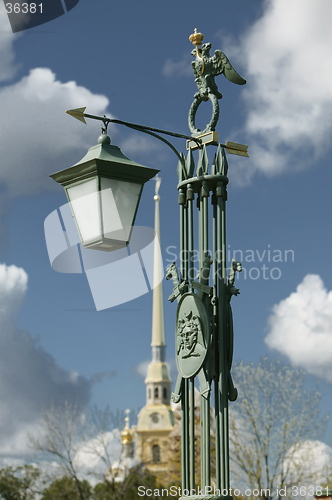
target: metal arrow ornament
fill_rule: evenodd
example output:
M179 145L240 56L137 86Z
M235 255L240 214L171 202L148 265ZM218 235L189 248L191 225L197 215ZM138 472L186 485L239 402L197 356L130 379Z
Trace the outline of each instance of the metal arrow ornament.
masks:
M153 132L159 133L179 138L187 139L187 149L196 149L201 148L202 144L207 144L206 140L198 137L194 137L176 133L152 127L137 124L116 119L109 118L105 116L99 116L85 113L86 107L82 107L69 110L66 111L67 114L86 124L85 118L95 119L103 122L106 127L110 123L121 124L139 131L150 133L154 136ZM248 150L248 146L230 141L226 141L226 144L219 144L225 148L228 153L241 156L249 157ZM216 132L215 131L209 140L210 143L218 144L218 137ZM165 139L159 138L166 142ZM171 147L174 151L174 146Z

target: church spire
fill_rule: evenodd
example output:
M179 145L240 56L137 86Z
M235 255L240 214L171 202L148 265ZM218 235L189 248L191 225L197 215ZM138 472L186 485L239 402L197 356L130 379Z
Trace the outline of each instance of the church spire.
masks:
M138 423L136 429L136 449L138 459L143 462L149 471L155 473L167 473L167 438L174 425L174 414L170 405L171 379L168 365L165 360L165 340L163 310L163 296L162 292L163 272L160 244L159 191L161 179L157 176L154 200L155 200L155 231L154 256L154 276L152 326L152 359L148 366L145 382L146 386L146 404L141 410L138 416Z
M160 228L159 205L160 198L159 193L161 178L157 176L154 199L155 201L155 231L154 256L154 278L152 323L152 340L151 344L152 350L152 360L148 366L147 375L145 381L147 388L147 404L164 404L169 405L170 399L170 386L171 382L168 365L165 361L165 351L166 349L164 327L162 286L163 282L163 274L162 259L160 245Z

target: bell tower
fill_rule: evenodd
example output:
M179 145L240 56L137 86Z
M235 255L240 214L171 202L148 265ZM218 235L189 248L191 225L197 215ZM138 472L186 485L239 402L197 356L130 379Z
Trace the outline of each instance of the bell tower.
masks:
M157 177L155 196L155 234L154 257L154 279L152 325L152 340L151 344L152 354L152 359L148 366L145 382L146 386L146 404L139 413L136 431L136 449L137 457L151 473L158 474L167 471L167 456L168 443L167 438L174 425L174 418L173 411L170 405L171 387L171 380L168 365L165 360L165 338L164 329L163 306L162 279L163 275L161 254L159 242L160 241L159 190L161 179Z

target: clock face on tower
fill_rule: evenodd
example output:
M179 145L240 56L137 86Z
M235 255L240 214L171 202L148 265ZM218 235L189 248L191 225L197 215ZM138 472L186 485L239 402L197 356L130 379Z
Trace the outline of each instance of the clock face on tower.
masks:
M157 413L152 413L151 416L150 416L153 423L158 423L160 420L160 415Z

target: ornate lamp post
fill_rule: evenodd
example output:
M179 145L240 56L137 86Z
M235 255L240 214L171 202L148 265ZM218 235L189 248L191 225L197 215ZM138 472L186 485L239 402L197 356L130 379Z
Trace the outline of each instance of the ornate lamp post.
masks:
M178 157L178 185L180 213L180 266L178 271L175 262L167 269L166 277L173 280L173 291L168 300L178 300L176 319L176 360L179 373L172 397L174 402L181 402L182 414L182 484L183 498L209 500L230 497L228 417L228 401L235 401L237 393L232 381L231 370L233 351L233 334L231 298L240 292L234 287L235 273L241 270L241 264L233 259L229 276L226 276L226 212L228 163L225 152L248 157L247 146L230 142L220 144L215 129L219 116L219 101L222 97L213 77L222 74L234 83L242 85L247 82L235 71L225 54L218 50L210 57L211 43L202 44L204 36L196 31L189 37L195 47L192 52L194 76L198 89L189 112L190 136L107 118L86 114L84 107L67 112L85 123L85 117L101 120L104 124L104 134L99 141L99 146L90 149L86 157L73 167L50 176L65 187L84 246L108 251L125 246L128 242L143 183L158 172L132 162L110 144L106 131L108 123L113 122L153 135L171 147ZM194 393L196 381L199 385L200 397L200 483L195 475L196 464L195 439L196 431ZM199 130L195 123L197 110L203 101L212 101L212 118L203 131ZM180 153L160 134L187 138L187 157ZM115 218L124 229L115 228L105 231L112 206L116 213ZM217 147L213 159L209 162L207 146ZM110 200L103 193L104 188L111 189ZM215 477L211 478L211 462L215 463ZM195 268L197 252L199 256L198 277ZM129 193L124 204L122 187ZM198 159L194 159L194 150L198 150ZM81 202L83 193L87 202ZM92 220L91 209L97 223ZM214 435L212 447L210 435ZM200 484L199 492L195 487Z
M157 174L158 170L145 167L127 158L118 147L110 144L110 139L106 134L106 128L98 140L98 145L91 147L82 160L69 168L51 175L53 179L64 187L66 192L83 246L100 250L109 251L117 250L128 245L144 183Z
M178 170L179 178L180 232L181 236L180 255L180 276L174 263L168 269L167 278L173 278L174 290L169 300L178 300L176 323L176 358L179 374L173 396L175 402L182 400L182 488L187 492L196 492L195 463L195 415L194 394L195 382L198 378L200 390L200 495L192 494L189 498L214 499L230 496L229 465L228 401L235 401L237 393L232 381L231 370L233 351L233 334L232 315L230 302L232 295L237 295L240 291L234 287L235 271L241 271L241 264L233 260L229 278L226 277L226 210L228 165L224 147L218 143L218 134L214 131L220 114L218 100L222 97L214 80L215 75L224 74L231 82L243 85L247 82L234 70L225 54L218 50L210 57L211 44L205 43L200 49L204 36L196 31L189 38L195 46L193 68L198 91L195 95L189 113L189 127L193 136L204 144L200 149L197 165L194 161L192 151L198 147L193 141L188 141L187 146L189 151L186 159ZM200 104L209 99L212 104L212 116L210 122L202 132L195 125L196 112ZM226 151L248 157L246 146L226 142ZM214 422L215 477L211 482L211 430L212 418ZM210 166L206 146L211 144L216 145L217 149ZM199 271L197 278L194 261L198 249ZM195 205L198 209L198 228L194 223ZM211 398L214 402L211 419Z

